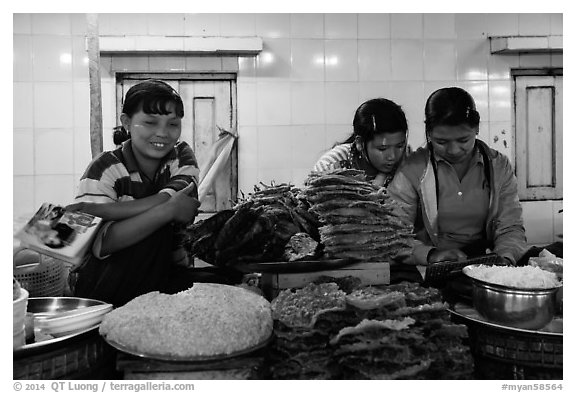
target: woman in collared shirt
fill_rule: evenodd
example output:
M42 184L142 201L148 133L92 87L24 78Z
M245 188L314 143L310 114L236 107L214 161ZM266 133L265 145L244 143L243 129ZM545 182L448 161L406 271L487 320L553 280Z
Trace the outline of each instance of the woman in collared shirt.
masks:
M527 248L522 216L522 210L517 192L517 182L508 158L478 139L480 117L471 94L460 88L451 87L440 89L431 94L426 103L425 109L427 146L419 149L407 159L396 175L387 191L404 206L409 221L414 224L417 240L409 263L421 265L441 261L465 259L469 257L483 254L488 250L514 263L523 255Z

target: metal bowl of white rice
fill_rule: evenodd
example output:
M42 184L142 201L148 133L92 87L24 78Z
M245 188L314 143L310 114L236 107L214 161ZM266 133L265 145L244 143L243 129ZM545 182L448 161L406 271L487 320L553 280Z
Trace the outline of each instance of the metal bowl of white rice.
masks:
M558 280L555 274L533 266L516 267L512 266L469 265L463 268L463 273L472 280L473 288L473 304L478 313L489 321L495 323L516 328L537 330L547 325L554 318L556 292L563 285Z

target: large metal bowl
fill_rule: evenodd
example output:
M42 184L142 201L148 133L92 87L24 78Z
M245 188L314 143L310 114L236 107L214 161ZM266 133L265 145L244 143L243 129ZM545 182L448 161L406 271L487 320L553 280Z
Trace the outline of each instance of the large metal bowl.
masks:
M478 313L489 321L503 325L523 329L536 330L542 328L552 321L555 311L555 300L558 287L539 289L541 288L519 289L486 282L470 276L470 271L479 265L471 265L463 268L463 273L471 279L473 288L473 304Z

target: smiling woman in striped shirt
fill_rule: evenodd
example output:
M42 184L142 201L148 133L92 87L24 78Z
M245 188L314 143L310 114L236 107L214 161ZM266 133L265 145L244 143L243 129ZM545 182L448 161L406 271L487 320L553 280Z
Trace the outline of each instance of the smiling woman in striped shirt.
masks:
M76 202L65 209L80 210L103 218L105 222L96 237L89 258L70 275L77 281L72 285L75 296L97 299L119 306L139 295L156 290L171 293L191 287L193 283L182 260L187 258L181 242L184 225L194 221L199 205L197 189L199 169L193 152L188 144L179 141L181 133L181 120L184 115L183 103L177 92L166 83L158 80L146 80L130 88L126 95L120 120L128 138L117 150L102 153L91 162L80 180Z
M356 111L353 122L353 132L347 140L335 146L318 160L313 170L318 172L322 172L340 168L351 168L363 170L370 181L374 184L381 187L387 187L393 178L397 168L407 153L407 135L408 129L405 115L400 106L390 100L382 98L375 98L367 101L360 105Z

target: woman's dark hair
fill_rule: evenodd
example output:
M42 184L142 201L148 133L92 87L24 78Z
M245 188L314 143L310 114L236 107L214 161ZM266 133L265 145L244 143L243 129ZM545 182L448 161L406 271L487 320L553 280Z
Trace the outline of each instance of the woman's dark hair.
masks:
M114 127L113 132L113 141L116 146L120 145L125 141L131 138L129 134L121 124L120 126L118 126Z
M179 94L168 84L160 80L150 79L141 82L131 87L128 91L124 99L122 110L123 113L131 117L141 109L144 113L165 115L169 114L168 107L169 103L174 103L176 115L181 118L184 117L184 107L183 102ZM129 133L125 130L123 126L118 126L114 128L113 136L114 144L119 145L130 137Z
M478 126L480 121L480 116L476 109L475 101L470 94L463 89L456 87L448 87L437 90L430 95L426 102L425 109L425 125L426 133L428 133L435 127L441 125L448 125L453 126L461 124L466 124L472 127Z
M352 143L359 135L365 143L371 140L378 134L383 133L394 133L400 131L406 132L408 128L405 114L399 105L390 100L383 98L375 98L365 102L358 107L355 113L353 121L353 133L344 143Z

